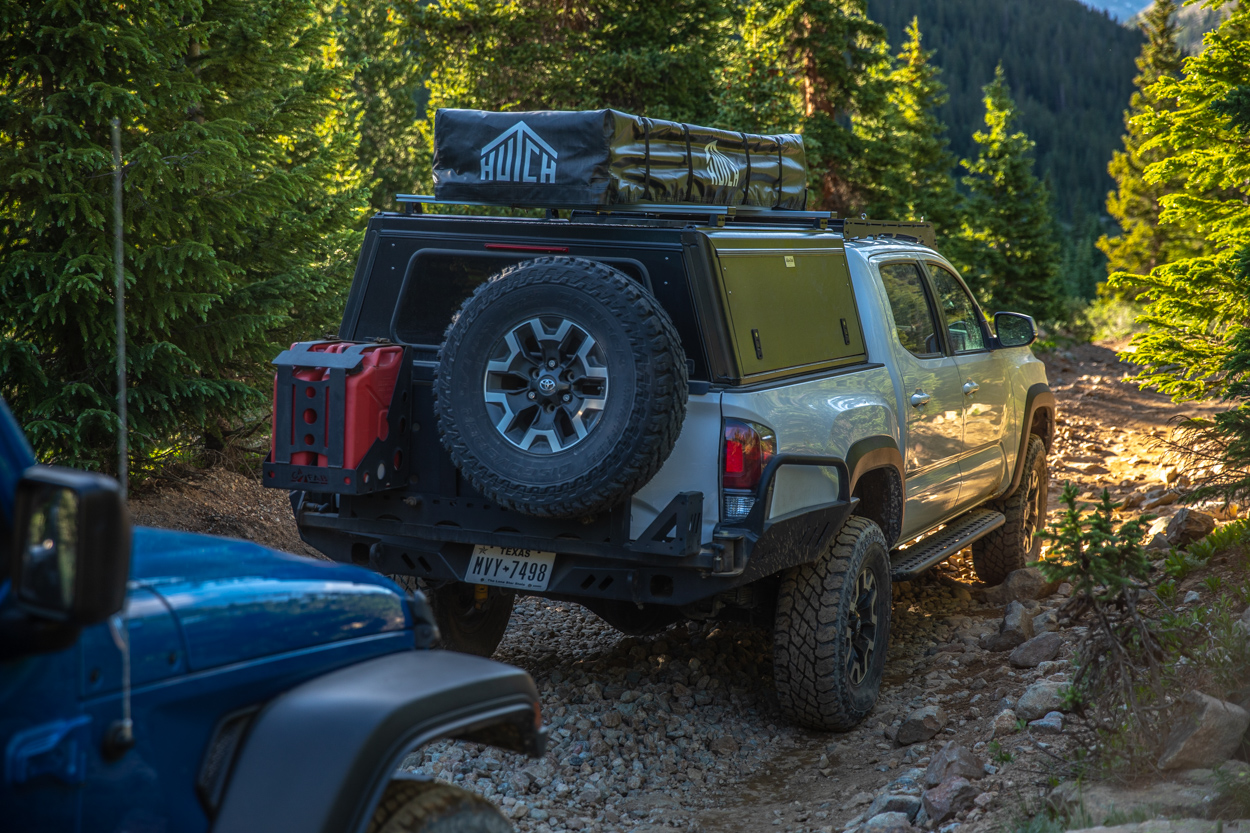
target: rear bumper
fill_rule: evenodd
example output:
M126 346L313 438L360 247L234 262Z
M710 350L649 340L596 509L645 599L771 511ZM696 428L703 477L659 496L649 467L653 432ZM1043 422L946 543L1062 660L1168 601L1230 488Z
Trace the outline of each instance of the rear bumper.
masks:
M714 541L704 543L695 554L676 556L639 552L618 544L543 538L505 531L489 531L411 524L395 519L350 517L302 510L297 516L302 539L334 560L364 565L384 574L411 575L433 583L463 581L475 544L557 552L550 584L539 595L555 599L599 599L676 606L689 605L813 559L853 511L857 501L847 499L819 506L798 515L768 522L758 518L731 526L717 525Z

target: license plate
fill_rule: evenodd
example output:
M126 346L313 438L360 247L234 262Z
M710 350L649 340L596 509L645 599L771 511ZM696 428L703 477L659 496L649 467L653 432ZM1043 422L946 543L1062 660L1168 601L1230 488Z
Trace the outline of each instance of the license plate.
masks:
M541 591L547 588L554 565L555 553L532 550L478 545L474 548L465 577L466 583L491 585L510 588Z

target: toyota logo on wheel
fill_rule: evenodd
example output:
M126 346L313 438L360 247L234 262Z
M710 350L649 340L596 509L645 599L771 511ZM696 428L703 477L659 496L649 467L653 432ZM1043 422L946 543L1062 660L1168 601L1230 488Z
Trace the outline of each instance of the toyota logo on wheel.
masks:
M538 385L541 392L545 394L550 394L556 390L556 381L552 378L548 376L541 379Z

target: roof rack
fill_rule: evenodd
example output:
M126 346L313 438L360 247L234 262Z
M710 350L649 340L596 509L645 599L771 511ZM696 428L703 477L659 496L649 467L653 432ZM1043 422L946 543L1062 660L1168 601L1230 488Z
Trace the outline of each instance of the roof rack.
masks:
M876 239L887 238L916 243L935 248L935 231L931 222L838 219L836 212L777 209L741 205L725 206L682 204L637 203L607 206L597 205L536 205L516 203L440 200L428 195L397 194L395 199L405 207L405 214L424 214L424 206L434 204L500 208L543 209L548 219L557 219L559 210L568 210L571 217L582 219L611 218L621 220L687 220L719 228L728 225L775 225L796 226L842 232L845 239Z

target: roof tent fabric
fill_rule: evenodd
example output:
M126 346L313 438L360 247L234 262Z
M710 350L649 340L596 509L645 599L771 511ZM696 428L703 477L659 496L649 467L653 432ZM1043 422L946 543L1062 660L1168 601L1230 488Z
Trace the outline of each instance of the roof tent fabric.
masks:
M667 121L642 118L613 110L510 112L440 109L435 116L434 196L441 200L543 206L611 206L643 202L757 206L786 209L804 209L806 200L806 165L802 137L794 134L766 136L734 132Z

